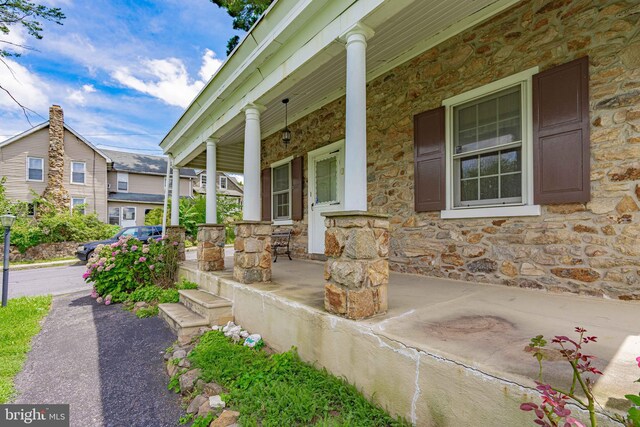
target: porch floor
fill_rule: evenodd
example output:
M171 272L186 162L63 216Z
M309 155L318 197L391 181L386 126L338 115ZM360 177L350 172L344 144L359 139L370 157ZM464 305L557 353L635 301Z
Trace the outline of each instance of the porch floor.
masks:
M538 373L537 362L525 349L531 337L541 334L550 341L554 335L574 336L574 326L586 327L589 335L598 336L598 342L587 345L585 353L597 356L594 366L603 371L605 375L598 378L595 389L601 405L609 409L619 409L625 406L624 394L640 392L640 384L632 382L640 376L635 358L640 355L640 304L567 294L555 294L539 291L405 274L391 273L389 283L389 309L386 314L356 322L377 335L409 347L477 370L479 374L502 379L526 387L531 387ZM272 267L272 284L248 285L277 297L296 302L330 316L323 308L323 262L289 260L281 257ZM555 354L554 360L545 363L545 379L557 386L564 386L569 379L568 367L559 354ZM225 259L226 270L215 274L231 280L233 258ZM198 266L192 261L185 261L184 267L195 270Z

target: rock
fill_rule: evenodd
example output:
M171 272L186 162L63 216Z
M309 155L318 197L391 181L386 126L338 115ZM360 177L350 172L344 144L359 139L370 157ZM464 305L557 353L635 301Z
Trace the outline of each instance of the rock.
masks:
M511 277L515 277L518 273L516 266L512 263L508 261L504 261L502 264L500 269L501 273Z
M252 348L256 346L257 344L261 339L261 335L257 334L253 334L248 336L245 340L243 345Z
M545 271L530 263L523 263L521 266L520 272L522 275L529 276L540 276L544 275Z
M209 413L214 411L214 410L209 404L208 399L198 408L197 415L199 417L206 417Z
M180 359L179 363L178 361L178 366L182 368L189 368L191 365L189 360L185 359Z
M580 281L585 282L594 282L600 278L600 274L596 271L590 268L552 268L551 270L552 274L562 278L571 279Z
M226 337L231 337L238 336L238 338L241 331L241 327L236 325L231 328L228 328L227 331L223 332Z
M202 387L202 391L204 395L210 396L219 395L225 391L222 386L221 386L214 382L209 382L211 383L204 383Z
M628 195L627 195L622 198L622 199L616 206L616 211L621 214L626 213L635 212L639 210L638 206L637 205L632 198Z
M460 255L456 253L446 253L441 255L441 259L443 264L449 265L460 266L464 265L464 262Z
M148 304L146 302L142 301L138 302L137 301L134 305L134 309L137 309L144 308L148 307Z
M587 204L588 209L592 211L595 214L603 214L608 213L614 210L616 206L616 199L610 198L599 198L591 201Z
M468 270L473 273L490 273L496 271L497 267L497 263L493 260L485 258L481 259L468 263L467 266Z
M325 284L324 300L324 304L325 310L331 313L340 314L345 314L346 312L347 303L346 299L347 297L346 290L342 289L342 288L331 283Z
M222 328L220 326L216 325L215 325L210 328L214 331L218 331Z
M172 357L172 353L170 352L165 352L163 356L164 360L164 361L168 362Z
M486 251L485 249L479 246L466 246L462 248L462 255L468 258L476 258L482 256Z
M173 352L173 358L176 359L182 359L186 357L186 351L182 349L180 349Z
M220 395L209 396L209 406L214 409L221 408L225 408L226 404L222 399Z
M222 328L222 332L226 332L230 329L236 326L234 322L230 321L223 327Z
M240 333L240 337L244 339L245 339L250 335L246 330L242 330Z
M167 371L167 373L171 378L178 370L178 366L173 364L174 363L167 363L166 367Z
M355 229L350 230L348 238L345 244L344 254L351 259L371 259L377 257L377 249L376 240L373 231L370 229L359 229L355 228Z
M206 396L201 395L197 395L190 403L187 408L186 412L192 414L197 413L200 407L204 404L208 402L208 400Z
M228 410L224 410L220 416L209 425L209 427L231 427L232 425L236 424L240 414L239 412Z
M185 394L189 392L194 389L195 382L201 374L200 369L194 369L186 372L179 377L179 382L181 393Z
M593 233L593 234L597 233L597 231L595 227L593 227L581 224L575 224L573 228L575 232L584 233Z

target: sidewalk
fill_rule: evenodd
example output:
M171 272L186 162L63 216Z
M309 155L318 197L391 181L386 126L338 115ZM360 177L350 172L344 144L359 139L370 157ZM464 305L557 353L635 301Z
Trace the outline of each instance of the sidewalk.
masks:
M45 321L41 332L35 339L23 371L16 378L16 387L19 394L14 403L63 403L70 404L71 427L100 426L175 426L182 413L178 396L167 390L168 377L164 371L163 350L176 339L160 318L137 319L132 313L122 310L120 305L106 306L97 304L83 292L54 298L52 310Z

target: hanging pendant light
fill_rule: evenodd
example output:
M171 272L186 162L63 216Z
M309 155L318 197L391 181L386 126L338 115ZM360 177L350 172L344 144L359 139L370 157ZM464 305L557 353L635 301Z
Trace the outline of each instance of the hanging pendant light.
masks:
M287 124L287 114L288 112L287 107L289 100L290 99L286 98L282 100L282 102L285 106L285 126L283 130L282 131L282 140L285 145L288 145L291 139L291 132L288 127Z

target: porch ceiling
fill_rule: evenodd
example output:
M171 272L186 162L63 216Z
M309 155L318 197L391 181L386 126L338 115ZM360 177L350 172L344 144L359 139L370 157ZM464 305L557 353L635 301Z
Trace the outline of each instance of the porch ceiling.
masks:
M490 17L516 2L516 0L468 0L452 2L448 0L418 0L410 3L390 17L388 9L371 15L362 22L374 29L375 35L368 41L367 54L367 81L371 80L467 28ZM289 97L289 123L292 123L345 94L346 72L346 52L342 42L335 40L313 58L305 67L274 85L272 89L256 102L267 107L260 118L263 138L280 130L284 125L284 110L281 100ZM242 115L238 115L225 125L225 132L219 134L218 169L242 174L243 160L244 121ZM197 168L204 168L206 155L204 145L198 148L202 151L185 166ZM309 71L309 65L314 71Z

